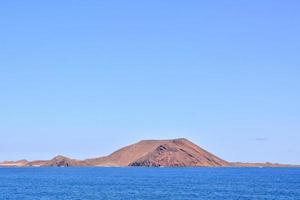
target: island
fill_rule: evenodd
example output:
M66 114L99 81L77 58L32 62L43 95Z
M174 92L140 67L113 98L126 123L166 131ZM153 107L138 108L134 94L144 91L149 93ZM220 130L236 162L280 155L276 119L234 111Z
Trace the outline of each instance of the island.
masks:
M299 165L280 164L267 162L265 163L253 163L231 162L222 159L184 138L178 138L180 139L162 140L143 140L134 144L124 147L107 156L87 159L83 160L74 159L59 155L49 160L41 160L29 161L25 160L0 162L0 167L78 167L82 166L109 167L300 167Z

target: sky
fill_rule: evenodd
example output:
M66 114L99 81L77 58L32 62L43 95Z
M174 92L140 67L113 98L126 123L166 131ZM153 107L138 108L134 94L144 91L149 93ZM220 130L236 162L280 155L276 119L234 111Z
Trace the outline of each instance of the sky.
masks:
M106 155L121 147L145 139L187 138L207 150L228 161L293 163L300 164L300 32L300 3L296 0L197 1L158 0L148 1L107 1L87 0L17 1L0 1L0 160L35 159L49 159L58 154L80 159Z

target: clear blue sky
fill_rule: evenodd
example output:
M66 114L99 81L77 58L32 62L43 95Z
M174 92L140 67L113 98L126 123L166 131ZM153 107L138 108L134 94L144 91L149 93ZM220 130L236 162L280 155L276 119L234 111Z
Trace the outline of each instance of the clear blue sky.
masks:
M93 157L107 154L120 147L144 139L152 139L185 137L223 158L232 161L300 163L300 9L300 1L294 0L199 1L90 1L0 1L0 160L25 158L32 159L47 159L58 154L79 158Z

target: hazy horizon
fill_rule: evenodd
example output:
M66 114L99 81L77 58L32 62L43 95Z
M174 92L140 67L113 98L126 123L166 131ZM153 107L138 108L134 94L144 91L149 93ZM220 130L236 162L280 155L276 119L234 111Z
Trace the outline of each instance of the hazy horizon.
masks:
M102 2L96 1L55 1L44 2L34 1L4 1L0 3L0 91L0 160L39 159L49 159L58 154L80 159L105 155L111 153L121 147L146 139L161 139L186 138L203 148L228 161L255 162L268 162L300 164L300 122L300 54L300 3L296 1L216 1L153 1L149 2L133 1L129 2L117 1Z

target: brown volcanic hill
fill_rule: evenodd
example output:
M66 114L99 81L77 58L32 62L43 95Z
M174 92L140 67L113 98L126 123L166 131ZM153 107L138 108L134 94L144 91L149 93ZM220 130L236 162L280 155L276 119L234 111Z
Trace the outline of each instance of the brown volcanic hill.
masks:
M88 165L84 162L79 160L73 159L63 156L60 155L55 157L50 160L33 161L28 163L27 166L36 166L53 167L61 167L78 166L86 166Z
M143 140L135 144L127 146L115 152L108 156L92 159L88 159L84 161L90 165L97 166L163 166L229 166L229 163L208 152L196 145L186 139L174 139L172 140Z

